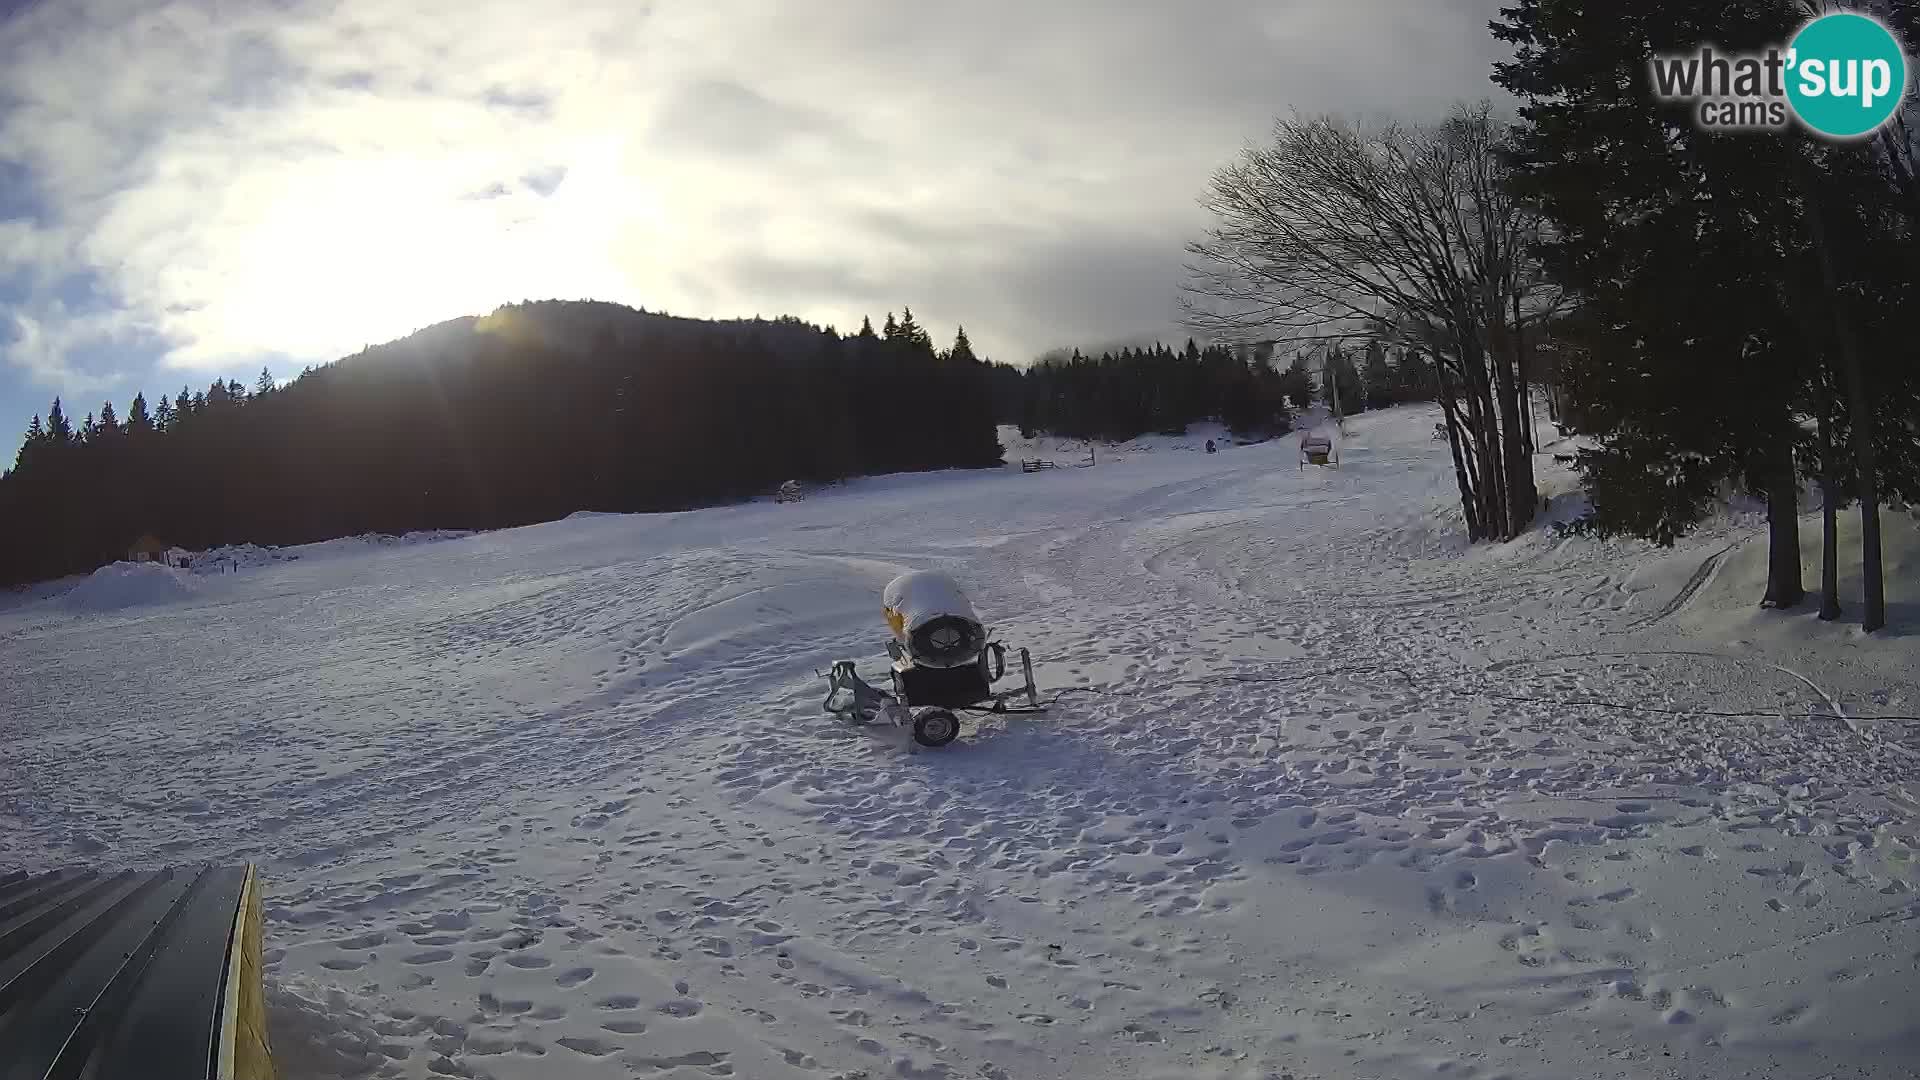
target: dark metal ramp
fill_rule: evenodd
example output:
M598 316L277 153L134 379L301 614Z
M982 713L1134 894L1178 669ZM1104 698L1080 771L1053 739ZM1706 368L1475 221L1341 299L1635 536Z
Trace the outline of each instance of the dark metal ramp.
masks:
M265 1038L260 975L260 903L253 867L202 867L108 874L82 868L37 875L0 872L0 1080L271 1080L273 1074Z

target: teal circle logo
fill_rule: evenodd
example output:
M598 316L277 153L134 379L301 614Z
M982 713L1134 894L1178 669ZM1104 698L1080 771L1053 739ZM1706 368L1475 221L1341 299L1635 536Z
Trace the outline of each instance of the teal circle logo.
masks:
M1834 13L1812 20L1798 33L1790 45L1787 94L1791 106L1802 121L1819 134L1840 140L1869 135L1885 124L1901 106L1907 92L1908 64L1897 38L1877 20L1854 13Z

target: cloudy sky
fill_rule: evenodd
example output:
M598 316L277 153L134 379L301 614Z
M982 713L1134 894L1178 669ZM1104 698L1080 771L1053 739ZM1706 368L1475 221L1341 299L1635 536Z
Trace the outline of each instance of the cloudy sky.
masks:
M794 314L846 328L905 304L942 339L961 323L988 356L1020 363L1054 346L1172 331L1182 245L1205 224L1194 204L1210 172L1287 110L1431 117L1453 100L1494 95L1487 78L1499 48L1485 29L1500 0L982 0L577 0L543 7L520 0L0 0L0 454L8 465L28 418L59 393L73 416L225 376L251 384L264 365L281 377L444 319L523 299L594 297L688 315Z

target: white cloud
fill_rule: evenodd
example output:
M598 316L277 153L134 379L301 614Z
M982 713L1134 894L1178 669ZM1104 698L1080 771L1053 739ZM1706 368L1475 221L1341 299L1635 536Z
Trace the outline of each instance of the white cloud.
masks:
M6 357L42 375L60 371L62 349L109 326L158 333L172 365L218 370L277 354L323 361L442 319L525 298L593 296L688 314L794 313L843 326L905 302L938 328L962 321L990 354L1018 360L1073 336L1151 331L1169 323L1183 237L1198 224L1193 202L1209 172L1284 108L1433 111L1455 97L1484 95L1494 0L1411 0L1340 6L1213 0L1131 6L1076 0L1043 5L996 0L957 5L700 0L571 4L536 10L521 2L349 0L248 6L61 0L0 23L0 121L0 157L27 165L43 210L32 226L0 222L0 276L29 267L35 283L15 320L35 328ZM74 315L51 291L71 273L92 274L107 313ZM560 177L548 195L528 178Z
M58 388L65 394L91 394L117 386L128 373L116 367L94 368L75 362L81 354L136 340L141 332L134 316L121 310L73 312L56 300L38 312L12 311L6 334L0 334L0 340L12 339L4 346L9 359L37 382Z

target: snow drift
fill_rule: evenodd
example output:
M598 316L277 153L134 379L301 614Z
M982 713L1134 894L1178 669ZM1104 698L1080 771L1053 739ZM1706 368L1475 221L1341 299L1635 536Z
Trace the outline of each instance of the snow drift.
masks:
M191 597L199 588L190 574L156 563L116 562L97 570L61 598L64 605L77 611L105 611L170 603Z
M465 538L475 534L470 530L426 530L396 535L368 533L287 547L265 546L249 543L230 545L190 554L191 568L197 573L219 573L234 569L251 569L285 562L346 557L377 549L410 546Z

